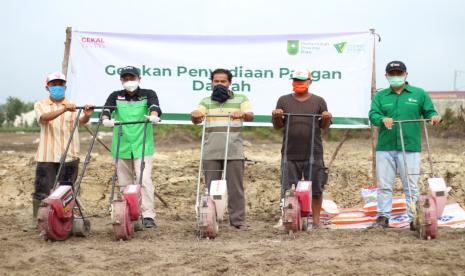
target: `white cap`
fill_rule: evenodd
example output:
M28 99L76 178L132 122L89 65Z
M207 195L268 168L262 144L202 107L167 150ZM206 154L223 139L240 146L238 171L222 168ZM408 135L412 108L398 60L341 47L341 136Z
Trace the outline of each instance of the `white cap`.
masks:
M61 80L66 82L66 79L65 75L61 72L57 72L59 71L52 73L47 75L45 82L45 83L47 86L49 82L55 80Z
M298 70L293 71L291 79L303 80L307 80L311 79L311 74L308 70L302 69L298 69Z

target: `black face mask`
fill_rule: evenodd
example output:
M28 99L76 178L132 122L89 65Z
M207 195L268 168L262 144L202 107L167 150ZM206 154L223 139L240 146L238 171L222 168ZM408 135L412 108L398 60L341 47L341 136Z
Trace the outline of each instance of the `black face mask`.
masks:
M226 86L219 84L215 86L214 85L213 91L211 97L211 99L218 102L223 103L229 99L230 97L228 88Z

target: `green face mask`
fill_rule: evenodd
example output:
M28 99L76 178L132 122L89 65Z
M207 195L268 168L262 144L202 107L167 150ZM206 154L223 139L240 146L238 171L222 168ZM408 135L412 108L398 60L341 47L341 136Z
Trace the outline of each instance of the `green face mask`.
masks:
M387 78L390 85L392 87L396 88L401 86L405 83L406 77L404 76L388 76Z

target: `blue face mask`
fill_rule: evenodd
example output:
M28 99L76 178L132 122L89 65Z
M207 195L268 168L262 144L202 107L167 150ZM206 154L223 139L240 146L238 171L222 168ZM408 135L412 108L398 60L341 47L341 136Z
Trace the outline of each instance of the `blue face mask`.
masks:
M50 97L54 99L55 100L60 100L64 98L65 96L65 86L52 86L48 87L50 93Z

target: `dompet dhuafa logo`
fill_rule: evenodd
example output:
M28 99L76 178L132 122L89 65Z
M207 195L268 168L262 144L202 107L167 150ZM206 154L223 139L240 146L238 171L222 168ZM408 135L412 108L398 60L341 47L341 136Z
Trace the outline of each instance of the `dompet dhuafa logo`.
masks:
M299 44L300 46L299 40L288 40L287 43L287 51L289 55L295 55L299 53Z
M341 43L334 44L334 46L336 49L338 53L343 53L345 51L347 44L347 42L339 42Z

